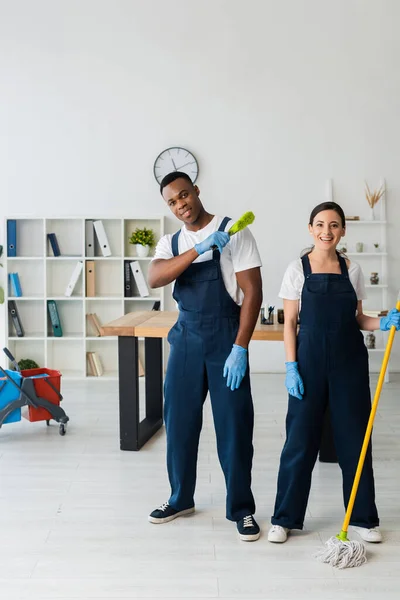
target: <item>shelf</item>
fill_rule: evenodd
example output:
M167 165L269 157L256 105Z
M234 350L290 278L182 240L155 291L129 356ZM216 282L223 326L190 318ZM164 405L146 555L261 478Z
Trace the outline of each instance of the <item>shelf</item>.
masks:
M25 301L37 301L44 300L44 296L34 296L30 295L32 296L18 296L20 297L8 296L9 301L10 300Z
M366 284L365 287L370 289L371 288L379 288L384 289L388 288L388 285L386 284L373 284L375 285L370 284Z
M7 310L7 298L4 306L6 321L5 343L17 358L32 358L42 366L59 370L66 379L84 380L88 379L86 351L97 351L105 372L101 377L90 376L91 380L116 380L118 376L118 336L96 336L86 315L90 313L96 314L101 324L105 324L133 311L151 310L155 302L160 302L163 310L164 290L153 290L158 294L141 298L138 289L134 288L135 297L124 298L124 283L125 261L140 261L145 278L153 256L142 257L136 256L136 248L127 241L136 227L153 228L157 242L164 233L164 216L130 218L89 216L83 217L53 217L45 218L15 217L17 230L17 251L21 255L14 257L3 256L6 279L10 272L18 272L24 296L8 298L16 303L25 333L24 337L18 338ZM90 220L102 220L112 254L104 257L96 235L94 237L94 256L85 256L90 247L86 245L86 222ZM55 337L49 318L47 304L48 299L56 301L63 333L62 337ZM95 261L95 296L86 296L86 261ZM64 294L78 261L83 263L83 269L73 293L70 297ZM61 256L54 256L47 235L55 232L61 252ZM144 347L142 342L140 352L144 354ZM3 246L7 249L7 239Z
M346 226L349 224L360 224L379 225L386 225L387 223L387 221L364 220L354 220L356 221L350 220L350 221L346 219Z
M43 260L44 258L43 254L42 256L28 256L4 257L3 259L3 261L5 257L9 262L10 261L24 260L33 261Z
M367 347L368 351L369 352L374 353L378 353L385 352L386 348L382 348L368 349Z
M347 256L387 256L387 253L385 252L346 252Z

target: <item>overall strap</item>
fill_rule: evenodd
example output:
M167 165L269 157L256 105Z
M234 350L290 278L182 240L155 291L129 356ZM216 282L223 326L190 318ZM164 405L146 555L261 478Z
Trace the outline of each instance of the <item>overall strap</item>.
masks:
M178 241L181 230L178 230L173 236L171 241L172 251L172 252L174 256L175 257L179 255L178 245Z
M228 217L224 217L218 229L218 231L225 231L225 228L227 224L231 219Z
M230 217L224 217L218 229L218 231L225 231L225 228L227 224L231 219ZM216 249L214 249L213 252L213 260L215 260L219 262L221 256L220 252Z
M341 269L342 276L343 275L348 276L348 270L345 258L338 253L337 253Z
M308 253L301 257L303 269L304 274L305 278L311 275L311 268Z

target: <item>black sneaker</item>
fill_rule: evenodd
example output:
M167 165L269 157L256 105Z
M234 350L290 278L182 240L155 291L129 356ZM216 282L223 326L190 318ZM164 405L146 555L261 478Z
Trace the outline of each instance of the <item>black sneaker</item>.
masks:
M183 515L193 513L195 510L195 506L188 509L178 511L171 507L167 501L166 503L162 504L159 508L155 510L149 515L148 520L152 523L157 524L161 524L166 523L173 520L178 517Z
M239 538L243 541L255 541L259 539L260 535L260 528L252 515L249 515L237 522L237 527Z

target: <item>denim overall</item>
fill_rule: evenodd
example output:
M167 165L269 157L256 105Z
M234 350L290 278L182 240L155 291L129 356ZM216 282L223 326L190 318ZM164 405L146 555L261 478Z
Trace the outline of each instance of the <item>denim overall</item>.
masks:
M345 507L347 506L371 408L367 350L356 319L357 297L348 275L347 265L343 257L338 255L342 274L312 274L309 258L306 254L302 259L305 281L302 292L300 319L300 328L297 339L297 360L305 391L303 400L290 396L286 424L286 440L281 456L277 493L272 524L294 529L302 529L310 490L312 472L320 445L324 414L327 402L329 402L336 451L343 478L343 496ZM375 500L374 482L370 444L368 449L350 524L371 529L379 524Z
M251 474L253 451L252 441L254 417L248 367L239 389L232 391L227 387L223 372L224 364L231 351L239 327L240 309L225 289L220 264L220 252L214 249L212 260L190 265L176 280L173 295L179 306L179 319L170 331L168 337L170 352L164 390L165 400L165 419L167 438L167 464L171 490L170 505L178 511L193 507L196 481L196 470L199 438L202 426L203 403L209 390L211 399L219 460L224 474L227 488L226 515L229 520L237 521L256 511L251 488ZM178 255L179 230L172 238L172 249L174 256ZM230 218L225 217L218 229L223 232Z

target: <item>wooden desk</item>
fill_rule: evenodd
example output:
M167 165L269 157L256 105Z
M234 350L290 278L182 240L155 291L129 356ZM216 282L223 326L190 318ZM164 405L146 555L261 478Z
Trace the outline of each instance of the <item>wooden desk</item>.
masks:
M154 434L163 424L163 378L162 339L166 338L170 330L177 320L178 312L172 311L138 311L123 316L103 326L100 333L105 336L118 336L119 401L120 417L120 450L139 450ZM138 338L144 337L145 347L145 396L146 416L140 423L139 409ZM283 325L262 325L258 323L251 340L278 341L283 341Z

